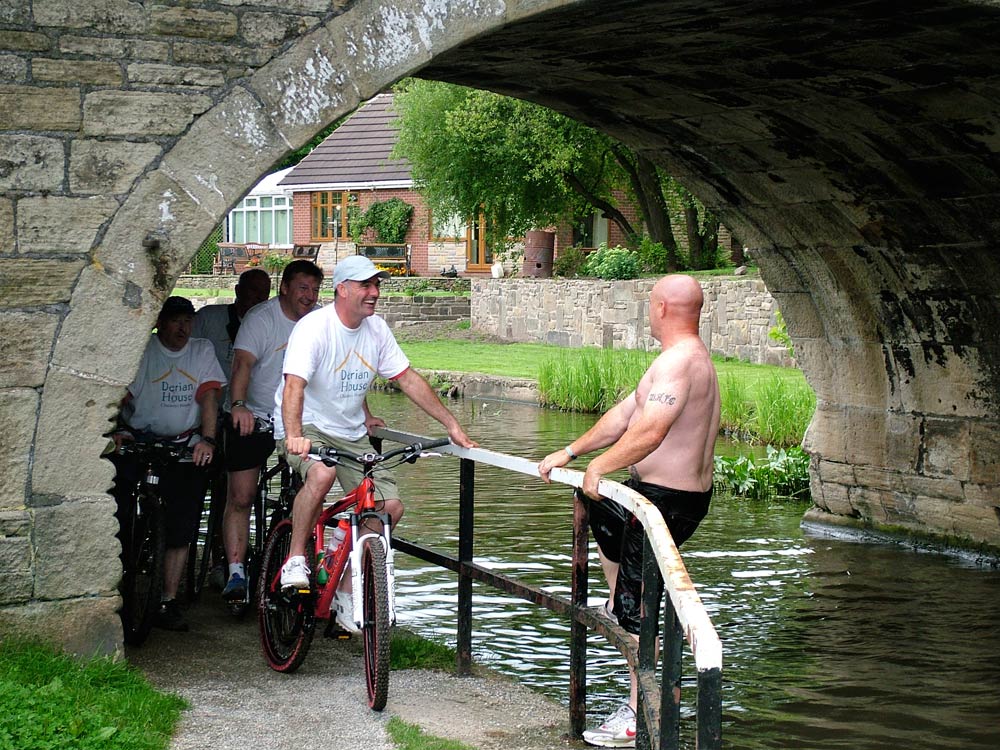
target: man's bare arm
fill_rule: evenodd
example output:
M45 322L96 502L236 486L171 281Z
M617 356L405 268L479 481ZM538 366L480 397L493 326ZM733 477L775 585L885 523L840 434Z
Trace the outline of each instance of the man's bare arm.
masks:
M444 426L448 431L449 436L453 443L462 447L477 447L477 444L468 437L458 422L457 418L446 408L423 377L411 369L407 369L403 374L396 378L396 382L406 395L425 412Z
M636 406L634 391L602 416L595 425L567 446L575 455L580 456L610 445L620 438L625 432ZM573 459L564 448L547 455L538 465L540 477L546 482L550 481L549 476L552 469L564 466Z
M256 362L256 357L247 350L236 349L234 353L230 387L230 398L232 403L246 400L252 368ZM249 408L245 406L232 406L232 418L234 426L240 435L247 436L253 431L254 423L254 417Z
M282 419L285 432L286 448L288 452L296 454L305 459L311 447L311 440L302 436L302 419L304 400L304 392L307 381L297 375L286 374L282 394Z

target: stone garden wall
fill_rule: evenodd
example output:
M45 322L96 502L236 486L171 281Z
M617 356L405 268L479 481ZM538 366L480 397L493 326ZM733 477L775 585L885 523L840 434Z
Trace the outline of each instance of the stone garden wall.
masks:
M475 279L472 283L472 316L474 329L515 341L548 343L566 346L595 346L607 348L656 348L657 344L648 334L648 298L655 279L624 281L508 278L504 279ZM777 306L759 278L709 279L702 281L705 300L701 323L701 336L712 353L760 364L790 366L794 363L786 348L768 337L769 332L777 323Z

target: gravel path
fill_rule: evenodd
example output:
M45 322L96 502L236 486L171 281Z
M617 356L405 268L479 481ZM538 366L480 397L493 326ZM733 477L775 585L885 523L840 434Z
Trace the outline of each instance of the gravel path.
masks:
M126 650L129 661L143 671L155 686L184 696L190 703L171 745L171 750L307 750L324 747L343 747L355 750L396 750L384 727L393 715L431 734L463 742L479 750L552 750L586 746L567 740L568 710L518 684L492 674L462 678L423 669L392 672L387 708L380 714L367 709L360 643L356 638L344 643L316 636L304 665L293 675L276 674L266 666L259 647L256 618L232 619L210 589L203 594L203 601L187 612L192 631L184 634L154 630L146 644Z

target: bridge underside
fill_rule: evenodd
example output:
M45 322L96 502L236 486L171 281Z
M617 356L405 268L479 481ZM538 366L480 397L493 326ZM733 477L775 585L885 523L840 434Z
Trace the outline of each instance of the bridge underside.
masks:
M91 0L39 0L0 8L0 185L0 318L3 469L0 473L0 625L36 629L83 651L115 648L121 639L114 615L118 566L108 464L98 458L108 420L135 370L156 309L200 243L262 173L329 123L402 76L416 74L531 99L600 128L646 153L693 191L752 250L795 342L797 358L820 399L805 445L813 455L813 494L818 510L862 523L919 531L1000 550L1000 345L997 253L1000 122L1000 7L986 2L758 2L576 2L565 0L459 3L298 1L279 11L254 3L204 2L198 8Z

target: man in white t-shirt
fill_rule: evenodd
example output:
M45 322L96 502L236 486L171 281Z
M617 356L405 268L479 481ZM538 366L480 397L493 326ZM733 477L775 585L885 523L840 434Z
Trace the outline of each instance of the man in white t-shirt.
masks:
M275 432L279 451L304 478L304 485L294 500L292 540L288 559L281 571L282 587L309 588L309 569L305 560L306 546L325 497L336 477L346 493L361 483L360 468L344 463L334 468L306 458L313 446L328 445L360 454L371 449L365 438L370 428L385 424L368 412L364 396L376 375L392 379L413 402L445 427L452 442L465 448L476 446L420 374L413 371L385 321L374 314L382 279L389 277L364 256L351 256L337 263L333 277L335 303L301 319L290 336L283 366L284 384L277 390ZM395 525L404 511L397 489L386 471L378 477L386 511ZM348 580L336 596L337 622L347 630L355 630Z
M161 476L160 493L167 505L164 580L161 606L154 624L169 630L188 630L175 599L186 563L189 545L194 538L204 501L207 479L204 469L212 461L215 451L219 394L227 381L209 341L190 337L195 312L190 300L172 295L165 301L157 318L156 331L150 338L136 374L123 401L120 419L122 429L113 436L119 446L123 440L171 440L193 447L192 460L179 462ZM138 477L138 466L130 456L112 455L117 470L114 494L119 503L128 502Z
M240 276L234 289L235 299L234 303L223 305L210 304L203 306L195 315L191 337L208 339L213 345L218 360L227 378L230 378L234 352L234 342L243 319L254 306L267 300L271 291L271 279L266 271L260 268L252 268L244 271ZM228 390L224 388L222 405L228 402Z
M285 267L277 296L253 308L244 319L235 340L230 390L231 402L231 421L225 424L225 466L228 476L227 502L223 518L223 537L228 568L228 580L221 596L233 603L246 602L248 594L245 558L249 535L250 514L261 469L275 448L272 424L275 409L275 392L281 380L283 359L288 339L297 321L316 309L324 272L311 261L299 259Z

